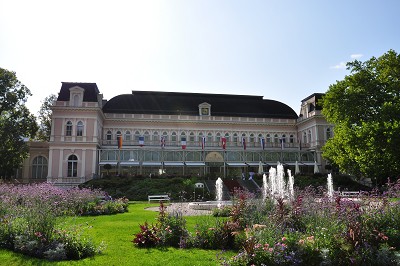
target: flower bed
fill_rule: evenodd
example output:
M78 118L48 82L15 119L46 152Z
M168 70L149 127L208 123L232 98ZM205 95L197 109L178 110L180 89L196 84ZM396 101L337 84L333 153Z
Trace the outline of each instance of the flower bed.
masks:
M79 259L95 255L102 250L102 246L97 246L87 237L83 233L85 227L80 226L70 227L65 222L66 217L75 215L104 214L123 212L127 210L127 199L121 199L114 201L101 201L105 194L99 190L79 189L73 189L65 190L58 188L46 183L40 184L28 185L19 185L17 186L4 184L0 185L0 247L9 249L35 257L53 260Z
M343 198L339 196L335 198L320 197L326 193L323 188L315 189L308 188L296 191L294 199L268 198L264 200L256 198L250 193L239 191L230 212L229 218L213 218L201 220L197 226L195 232L191 233L186 230L184 218L179 213L167 214L160 205L160 217L155 225L144 224L141 228L141 232L135 235L133 242L138 246L148 247L163 246L179 246L183 248L193 247L208 249L229 249L238 251L237 255L229 259L220 260L222 265L399 265L395 255L400 247L400 202L388 200L388 195L382 195L375 192L365 193L357 200ZM398 195L399 183L390 185L388 191L393 195Z

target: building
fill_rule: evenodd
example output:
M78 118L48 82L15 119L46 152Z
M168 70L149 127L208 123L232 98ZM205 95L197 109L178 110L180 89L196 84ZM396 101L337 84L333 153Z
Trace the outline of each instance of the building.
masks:
M63 82L57 100L53 105L51 137L49 143L31 143L31 155L25 162L20 176L21 182L41 181L46 180L61 186L73 186L94 178L102 177L108 174L158 176L182 175L187 176L192 175L216 177L239 177L250 172L258 172L261 166L264 171L280 162L294 171L296 161L302 172L312 173L316 163L319 171L324 172L326 163L321 157L321 148L329 137L333 135L333 127L325 121L317 101L324 95L316 93L302 100L299 116L286 104L259 96L216 94L134 91L130 94L118 95L106 102L95 83L77 83Z

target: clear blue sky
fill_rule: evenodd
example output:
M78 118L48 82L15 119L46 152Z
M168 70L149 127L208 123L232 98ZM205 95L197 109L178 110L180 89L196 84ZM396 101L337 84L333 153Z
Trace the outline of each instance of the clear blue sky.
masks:
M71 0L67 1L41 0L0 0L0 67L15 71L19 80L27 86L33 94L28 101L29 108L36 114L43 99L50 94L57 94L63 82L95 82L106 99L122 94L129 94L133 90L143 90L256 95L286 103L298 114L301 100L315 92L326 92L331 84L349 74L343 64L354 59L365 61L373 56L378 57L390 49L400 52L400 1L378 0L312 0L281 0L245 1L223 0L107 1Z

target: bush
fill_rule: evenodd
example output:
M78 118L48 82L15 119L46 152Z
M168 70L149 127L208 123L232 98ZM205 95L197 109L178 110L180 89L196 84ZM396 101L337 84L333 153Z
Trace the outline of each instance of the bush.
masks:
M92 256L100 252L102 248L94 245L89 238L82 236L82 231L71 228L67 228L62 231L59 227L65 219L67 215L75 215L79 213L88 206L96 206L102 193L98 190L78 189L63 190L44 183L40 184L15 186L9 185L0 185L0 247L5 248L31 256L53 260L76 259Z
M143 248L153 247L157 246L159 244L160 240L158 236L159 232L159 230L156 226L152 225L148 225L147 221L142 225L140 225L140 232L136 234L135 235L134 239L132 242L139 247L145 247Z

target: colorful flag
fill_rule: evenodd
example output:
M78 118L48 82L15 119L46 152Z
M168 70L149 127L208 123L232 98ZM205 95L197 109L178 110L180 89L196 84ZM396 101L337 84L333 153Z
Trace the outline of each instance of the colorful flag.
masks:
M263 151L265 148L265 139L264 138L260 138L260 144Z
M182 137L181 139L181 143L182 149L186 149L186 137Z
M118 149L121 149L122 147L122 136L120 135L117 136L117 141Z
M245 137L242 137L242 145L244 150L246 150L246 142Z
M207 138L203 136L202 138L202 142L201 144L203 151L205 149L206 139Z
M163 136L162 135L160 140L161 144L161 148L164 148L165 146L165 137Z
M221 138L222 142L222 147L225 151L226 147L226 141L227 141L225 137L223 137Z
M139 136L139 145L142 146L144 145L144 136Z

